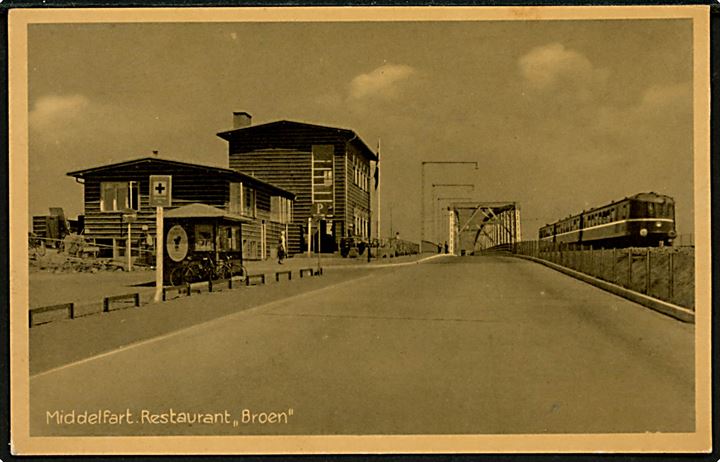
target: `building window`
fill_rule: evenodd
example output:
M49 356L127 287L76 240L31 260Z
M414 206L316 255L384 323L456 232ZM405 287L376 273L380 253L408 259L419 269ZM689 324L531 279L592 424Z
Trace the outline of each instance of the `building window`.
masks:
M353 167L354 179L353 181L355 185L359 185L359 175L358 160L357 156L353 156L352 161L353 159Z
M130 181L128 182L101 182L101 189L100 210L103 212L108 212L132 210L140 210L139 191L139 186L137 181Z
M240 227L236 225L230 226L222 226L218 227L217 244L218 251L239 251L241 247L240 238Z
M292 220L292 202L290 199L279 196L271 196L271 221L283 224L289 224Z
M195 242L194 251L213 251L213 226L208 224L196 224L195 227Z
M369 238L369 217L368 213L360 209L354 209L354 220L353 229L352 235L363 238Z
M256 217L256 191L250 187L244 186L242 189L242 195L244 200L243 215L254 218Z
M243 202L242 191L242 183L229 183L229 199L228 212L234 214L243 214L242 206Z

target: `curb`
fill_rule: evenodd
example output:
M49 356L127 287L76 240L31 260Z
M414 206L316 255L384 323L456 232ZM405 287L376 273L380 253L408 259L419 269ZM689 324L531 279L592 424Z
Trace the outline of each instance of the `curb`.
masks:
M664 314L685 322L694 324L695 320L695 314L692 310L649 296L585 274L539 258L517 254L510 254L511 256L524 259L538 263L614 294Z

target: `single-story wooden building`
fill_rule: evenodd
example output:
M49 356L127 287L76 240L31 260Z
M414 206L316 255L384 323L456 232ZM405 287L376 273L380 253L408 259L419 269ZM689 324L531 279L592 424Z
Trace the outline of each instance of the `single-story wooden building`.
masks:
M156 208L149 205L149 175L172 175L172 206L167 210L195 203L205 204L252 220L242 226L242 249L245 260L259 260L274 256L282 235L287 236L289 226L292 221L294 194L260 179L231 169L170 160L157 157L146 157L127 161L94 167L66 173L84 186L84 198L85 236L99 246L105 256L119 257L124 256L129 223L133 253L144 246L150 236L155 236Z
M378 157L354 131L345 129L285 120L257 125L251 125L251 116L244 112L235 112L233 120L234 129L217 134L229 143L229 165L233 170L249 173L295 194L294 211L288 237L289 253L303 252L307 247L307 229L313 206L320 207L326 218L321 221L322 251L336 251L341 238L351 236L361 241L369 240L372 220L371 199L372 178L371 161L377 162ZM313 225L312 249L317 241L317 228Z

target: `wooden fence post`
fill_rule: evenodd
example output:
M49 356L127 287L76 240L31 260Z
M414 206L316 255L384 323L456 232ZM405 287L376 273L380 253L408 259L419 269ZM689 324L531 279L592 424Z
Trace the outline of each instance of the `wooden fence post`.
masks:
M613 247L612 251L612 255L611 276L611 281L612 283L616 283L617 276L616 272L617 258L617 249Z

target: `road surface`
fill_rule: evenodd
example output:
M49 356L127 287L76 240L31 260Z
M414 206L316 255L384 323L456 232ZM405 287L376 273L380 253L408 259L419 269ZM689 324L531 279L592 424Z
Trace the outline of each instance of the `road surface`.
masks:
M669 432L694 431L693 326L662 315L537 264L512 257L443 257L423 264L375 270L319 290L213 320L35 375L31 379L31 435L263 434L448 434ZM233 293L207 295L201 303L231 303ZM94 423L77 423L95 417Z

